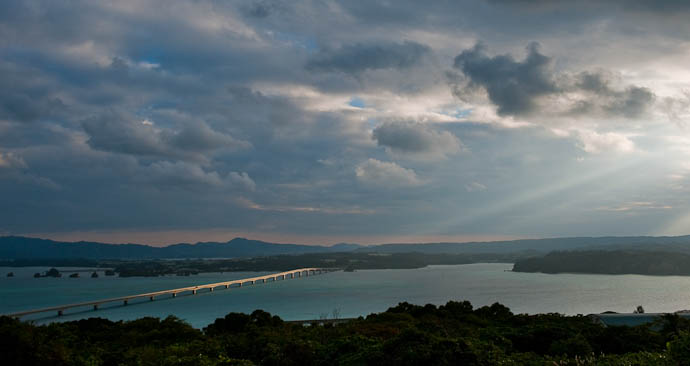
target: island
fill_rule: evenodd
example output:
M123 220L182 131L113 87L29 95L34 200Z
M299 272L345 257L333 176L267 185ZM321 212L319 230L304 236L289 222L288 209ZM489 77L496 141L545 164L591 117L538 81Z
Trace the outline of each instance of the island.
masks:
M185 276L211 272L279 271L284 271L301 267L337 268L352 272L356 270L371 269L410 269L421 268L431 265L450 265L480 263L514 263L522 254L497 254L493 253L467 254L405 253L386 253L344 252L342 253L316 253L293 255L283 255L247 258L229 259L211 259L116 261L101 261L98 265L113 267L120 277L147 277L169 275Z
M581 251L562 251L552 252L542 256L519 259L514 264L513 271L518 272L566 273L617 274L666 275L673 275L690 276L690 254L664 251L657 252L645 250L583 250Z
M62 274L55 268L51 268L51 269L47 271L43 274L39 273L35 273L33 278L50 277L57 278L62 277Z

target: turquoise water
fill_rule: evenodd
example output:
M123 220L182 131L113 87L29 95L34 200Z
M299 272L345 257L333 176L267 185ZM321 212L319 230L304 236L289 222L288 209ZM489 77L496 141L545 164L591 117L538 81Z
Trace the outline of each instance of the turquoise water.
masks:
M410 270L365 270L353 272L335 272L311 277L225 290L218 289L212 293L204 292L194 295L160 298L153 302L143 299L124 307L114 303L95 311L86 308L70 310L60 319L54 313L33 316L29 318L41 323L99 316L115 320L139 318L145 316L165 317L171 313L197 327L202 327L229 312L250 312L256 309L262 309L288 320L317 319L323 316L332 317L334 311L344 318L380 312L403 301L419 304L443 304L450 300L470 300L476 307L500 301L517 313L541 313L586 314L606 311L631 312L639 304L648 312L669 312L690 308L690 277L672 276L609 275L515 273L510 271L512 264L471 264L467 265L435 266ZM267 272L209 273L186 277L128 278L108 277L90 278L90 272L82 272L80 278L68 278L69 271L62 269L63 277L33 279L33 273L46 271L46 267L27 268L0 268L0 314L58 305L256 276ZM16 274L13 278L4 277L10 270Z

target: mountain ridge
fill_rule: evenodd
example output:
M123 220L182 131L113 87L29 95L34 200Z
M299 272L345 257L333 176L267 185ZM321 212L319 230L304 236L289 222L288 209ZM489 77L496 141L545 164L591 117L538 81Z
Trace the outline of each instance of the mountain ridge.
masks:
M45 239L17 236L5 236L0 238L0 259L64 259L71 258L94 259L155 259L212 258L228 258L291 254L299 254L336 251L344 251L342 246L318 246L295 244L279 244L243 238L235 238L227 242L215 242L179 243L161 247L130 243L124 244L110 244L95 242L80 241L76 242L64 242Z
M462 242L416 243L408 244L394 243L365 246L354 244L339 243L331 246L295 244L280 244L242 238L235 238L226 242L216 242L178 243L160 247L132 243L120 244L110 244L86 241L66 242L20 236L0 236L0 259L6 260L23 259L171 259L198 258L233 258L316 253L353 252L401 253L408 252L460 254L511 253L537 254L561 250L576 250L599 249L609 250L626 249L648 249L690 253L690 235L680 236L573 237L565 238L524 239L504 241L482 242Z

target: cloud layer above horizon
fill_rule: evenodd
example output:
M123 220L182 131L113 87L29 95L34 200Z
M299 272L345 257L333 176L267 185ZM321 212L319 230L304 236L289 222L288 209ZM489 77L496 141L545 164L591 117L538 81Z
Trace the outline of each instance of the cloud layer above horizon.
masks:
M444 1L274 0L232 1L197 0L91 1L7 0L0 4L0 224L0 234L197 230L202 241L205 232L232 231L290 238L329 237L335 242L351 238L501 236L530 237L595 235L690 234L690 66L690 6L685 2L622 1L527 1L493 0Z

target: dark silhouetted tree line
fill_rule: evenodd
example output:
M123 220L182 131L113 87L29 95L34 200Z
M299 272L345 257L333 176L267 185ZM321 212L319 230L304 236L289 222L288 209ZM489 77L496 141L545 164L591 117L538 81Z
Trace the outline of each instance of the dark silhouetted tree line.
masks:
M0 319L0 351L4 365L373 365L381 366L430 365L686 365L690 359L690 322L675 315L670 315L649 326L625 327L604 327L583 316L568 317L556 314L528 315L515 315L507 308L499 304L474 309L469 302L450 302L441 306L420 306L403 303L384 312L342 323L305 325L285 321L259 309L250 314L230 313L199 331L173 316L165 319L149 318L118 322L97 318L38 326L5 317Z

